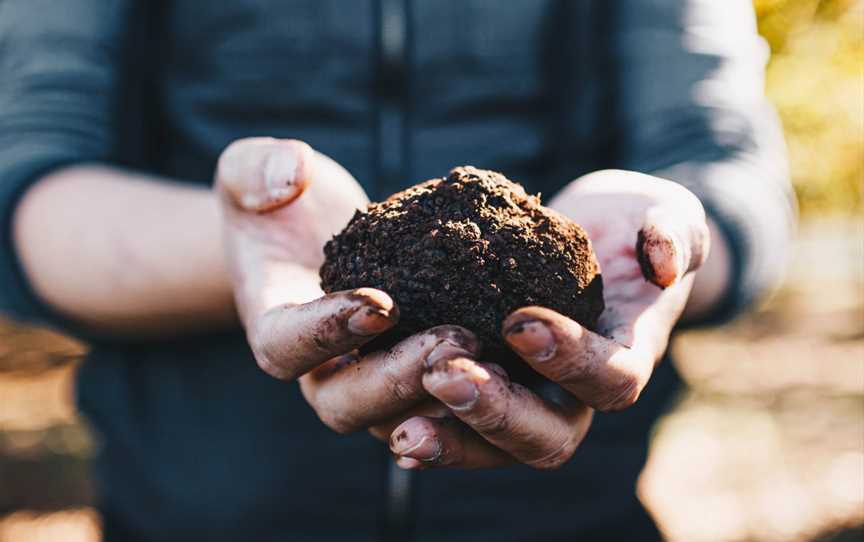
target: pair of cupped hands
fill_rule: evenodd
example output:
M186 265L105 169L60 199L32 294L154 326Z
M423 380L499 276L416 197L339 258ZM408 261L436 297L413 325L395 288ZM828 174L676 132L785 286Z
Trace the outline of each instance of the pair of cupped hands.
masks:
M646 385L691 292L694 271L706 258L709 239L704 211L697 197L678 184L625 170L596 172L571 182L547 205L580 224L588 233L602 270L606 307L595 332L552 310L534 306L517 309L505 319L501 332L506 344L551 384L533 390L511 381L503 368L484 356L482 346L469 330L455 326L437 326L403 340L390 349L359 355L357 349L398 323L400 310L388 293L367 287L324 295L319 286L318 270L323 260L323 246L369 200L354 178L336 162L297 140L250 138L232 143L221 155L215 177L224 216L224 233L238 310L258 366L273 377L287 381L298 379L303 395L325 425L342 434L364 429L388 443L400 466L407 469L455 467L482 468L521 463L540 469L558 468L570 458L588 433L594 410L617 411L633 405Z

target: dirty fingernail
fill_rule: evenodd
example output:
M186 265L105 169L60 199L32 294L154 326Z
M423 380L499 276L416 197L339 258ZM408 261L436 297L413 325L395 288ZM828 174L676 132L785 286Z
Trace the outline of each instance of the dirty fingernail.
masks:
M466 410L472 407L476 402L479 396L479 391L477 385L470 381L464 378L452 378L447 379L436 385L432 391L435 396L453 410Z
M664 288L672 285L687 271L689 259L685 253L686 245L673 233L660 231L655 227L638 231L636 250L637 260L645 278L659 287Z
M279 148L268 155L264 168L264 177L266 189L272 197L278 197L290 194L296 190L295 183L299 161L296 153L283 148Z
M240 199L240 203L242 207L248 210L255 210L262 206L264 200L256 194L252 193L244 193Z
M431 367L437 362L444 359L449 359L459 357L466 357L471 358L474 354L461 346L455 345L446 340L437 344L429 353L426 358L425 363L427 367Z
M487 370L491 371L497 375L505 381L509 383L510 381L509 375L507 373L500 365L488 363L484 366L486 366Z
M442 448L439 440L433 436L423 435L418 439L416 434L412 435L408 431L397 428L394 432L394 436L391 440L391 451L399 456L408 457L427 462L433 461L440 457Z
M534 361L542 362L551 359L556 353L557 345L553 334L547 325L539 321L530 320L514 324L507 332L505 337L509 344L520 354Z
M347 324L348 330L355 335L366 336L376 335L390 328L394 323L390 316L390 311L381 308L364 306L356 310L349 318Z
M443 340L475 354L479 351L480 347L478 339L473 333L463 328L456 326L448 326L448 329L444 333L439 335Z

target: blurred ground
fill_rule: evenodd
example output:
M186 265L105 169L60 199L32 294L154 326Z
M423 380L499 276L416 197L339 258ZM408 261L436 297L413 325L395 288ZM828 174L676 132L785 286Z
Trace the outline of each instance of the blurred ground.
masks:
M640 482L639 495L654 514L670 542L776 542L864 540L864 219L861 215L864 186L864 0L755 0L761 31L773 48L766 87L783 120L789 146L793 180L804 214L797 254L784 287L767 304L730 326L680 335L673 346L678 367L690 385L676 406L656 427L649 462ZM88 433L72 408L70 387L82 348L64 337L0 322L0 542L93 542L100 537L87 461L94 448Z
M763 308L723 329L683 333L673 347L680 371L690 385L673 412L659 423L653 440L651 457L640 483L640 493L670 540L685 542L742 541L804 541L834 529L864 524L864 221L820 220L803 225L797 257L784 288Z

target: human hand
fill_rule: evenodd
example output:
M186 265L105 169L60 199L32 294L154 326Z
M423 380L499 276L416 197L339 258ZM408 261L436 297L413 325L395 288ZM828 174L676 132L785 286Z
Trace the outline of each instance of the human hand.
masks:
M539 468L558 468L571 457L587 433L594 410L613 411L633 406L666 349L671 331L687 301L694 278L689 272L698 269L708 254L709 238L704 211L698 199L686 189L672 182L632 172L601 171L576 180L551 201L550 206L583 226L589 234L601 268L606 306L595 332L556 312L540 307L525 307L513 312L504 322L502 332L507 343L529 366L559 387L554 394L542 394L510 381L501 366L465 358L439 360L422 378L428 392L448 406L454 418L414 416L395 428L391 435L391 448L403 468L448 467L479 468L519 462Z
M216 186L221 195L225 239L239 313L257 363L267 374L283 380L299 379L304 396L325 424L340 433L371 427L373 434L382 434L372 426L377 423L391 424L413 414L438 415L446 410L437 401L430 401L420 382L424 364L433 363L442 356L477 356L477 341L471 333L455 326L440 326L407 338L389 349L359 356L355 350L398 322L398 309L387 293L367 287L324 295L319 286L318 270L323 260L323 245L347 223L356 210L365 206L368 199L352 176L337 163L300 141L254 138L235 141L221 155L216 175Z

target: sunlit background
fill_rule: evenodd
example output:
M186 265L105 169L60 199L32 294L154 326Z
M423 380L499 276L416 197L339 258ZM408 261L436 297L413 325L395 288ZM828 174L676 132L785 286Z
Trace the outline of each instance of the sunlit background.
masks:
M655 429L649 463L640 481L639 492L669 540L679 542L759 541L839 541L864 540L864 220L861 213L864 188L864 0L755 0L761 30L773 49L766 90L780 112L785 126L795 187L800 199L802 218L797 253L783 288L759 310L724 328L681 334L674 347L675 358L690 387ZM94 445L71 405L71 384L82 347L44 331L25 329L0 321L0 542L93 542L99 539L98 515L90 507L93 496L87 461Z

